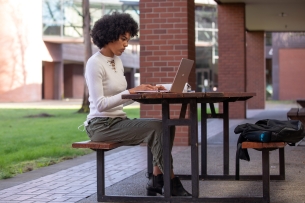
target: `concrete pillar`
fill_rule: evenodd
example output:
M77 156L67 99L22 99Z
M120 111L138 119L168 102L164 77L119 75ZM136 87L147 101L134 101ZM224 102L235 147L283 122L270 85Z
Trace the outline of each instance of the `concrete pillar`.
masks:
M63 99L64 84L63 77L63 62L54 62L54 73L53 84L54 98L52 99L59 100Z
M181 58L195 59L195 34L194 1L182 0L165 0L161 1L149 0L139 0L140 14L140 28L141 32L140 41L140 65L141 83L159 84L162 83L172 83L174 77ZM141 105L141 117L144 118L161 118L161 105ZM176 132L175 145L189 145L188 127L177 127ZM171 118L179 117L180 105L171 105ZM195 65L189 78L189 82L193 88L195 86Z
M54 98L53 86L54 80L53 82L54 74L54 63L52 62L44 62L43 69L44 69L43 73L44 73L43 77L44 85L43 87L44 97L43 99L47 99L49 100Z
M44 73L44 81L45 99L52 99L59 100L63 99L64 95L64 82L63 77L64 73L63 62L63 55L62 44L53 43L45 42L44 44L46 51L47 49L47 54L44 54L43 58L45 68Z
M59 100L63 98L63 63L61 62L44 62L44 99L52 99Z
M136 72L136 69L134 68L133 67L130 71L130 75L131 73L130 78L130 86L133 87L135 86L135 76L134 76Z

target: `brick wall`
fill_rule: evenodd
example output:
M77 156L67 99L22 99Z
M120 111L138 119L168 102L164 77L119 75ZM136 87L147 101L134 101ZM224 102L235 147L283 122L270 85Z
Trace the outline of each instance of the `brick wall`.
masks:
M305 69L305 49L280 49L279 52L279 100L288 100L305 99L304 83Z
M245 5L241 3L234 4L218 4L218 28L219 58L218 69L219 91L234 92L246 92L246 84L245 77L246 79L245 38ZM230 107L229 111L230 118L246 118L246 106L245 102L234 102L230 103ZM221 112L222 105L220 105L220 110Z
M265 65L264 42L264 32L262 31L257 32L247 32L246 37L247 45L246 49L247 73L246 79L247 85L247 92L256 92L256 96L247 101L247 109L265 109L266 91L266 84Z
M174 77L181 59L184 58L195 59L195 53L194 12L194 1L182 0L142 0L139 2L140 12L140 67L141 83L153 84L168 83L172 83ZM161 105L141 105L140 117L144 118L161 118ZM189 145L188 127L177 127L175 141L174 145ZM180 105L171 105L171 118L179 117ZM195 66L194 66L189 78L189 82L193 88L195 86Z

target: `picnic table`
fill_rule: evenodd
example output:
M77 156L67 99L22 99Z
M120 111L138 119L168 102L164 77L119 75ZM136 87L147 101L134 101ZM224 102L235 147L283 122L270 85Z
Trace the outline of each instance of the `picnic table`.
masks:
M191 141L191 175L179 175L179 177L191 179L192 185L192 200L194 201L199 199L202 200L232 201L232 198L199 198L199 179L202 177L213 179L214 176L207 175L207 118L210 117L223 118L223 166L224 164L223 172L224 173L216 177L217 179L222 178L226 179L229 175L229 102L245 101L256 95L255 93L243 92L210 92L204 93L200 92L186 93L147 93L122 95L122 99L131 99L142 104L162 104L163 138L164 176L164 200L170 200L173 198L177 201L186 201L187 197L171 197L170 178L170 172L171 168L170 161L170 144L169 127L174 125L177 126L185 125L189 126ZM198 141L198 125L197 104L201 103L201 143L201 170L199 175L199 164ZM177 119L170 119L170 104L182 104L181 107L180 117ZM216 114L214 107L214 103L223 103L223 113ZM256 201L261 198L255 197L236 197L239 201L244 200L245 202ZM212 113L209 117L206 111L206 105L210 104ZM187 105L189 105L189 116L187 119L185 115L186 113ZM150 166L147 171L152 173L152 166ZM232 180L235 179L235 175L231 175Z

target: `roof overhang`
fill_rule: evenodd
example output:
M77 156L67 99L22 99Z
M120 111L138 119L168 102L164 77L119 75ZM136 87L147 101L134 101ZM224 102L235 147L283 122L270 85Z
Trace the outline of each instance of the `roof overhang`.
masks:
M68 37L52 36L43 36L43 41L48 42L61 44L66 43L83 43L83 38L81 37L82 38Z
M218 4L241 3L245 4L246 29L250 31L259 31L282 32L305 32L305 0L215 0Z

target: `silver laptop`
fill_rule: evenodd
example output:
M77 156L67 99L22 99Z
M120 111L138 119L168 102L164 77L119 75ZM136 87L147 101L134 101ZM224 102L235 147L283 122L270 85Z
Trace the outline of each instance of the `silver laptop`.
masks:
M188 82L188 78L193 66L194 62L193 60L182 58L176 74L172 84L170 90L154 90L140 91L136 91L136 93L140 93L157 92L167 92L182 93L186 83Z

